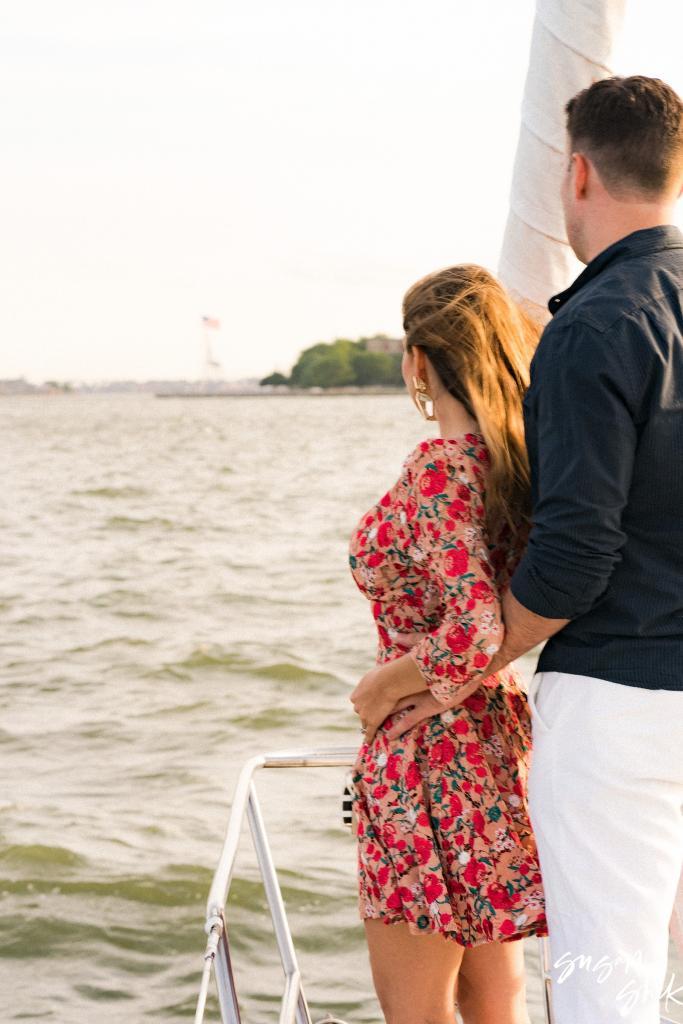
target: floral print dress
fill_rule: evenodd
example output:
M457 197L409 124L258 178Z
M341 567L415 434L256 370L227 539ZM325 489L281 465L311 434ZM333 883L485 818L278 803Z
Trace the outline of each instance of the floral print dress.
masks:
M391 742L385 734L404 713L387 717L370 744L362 744L353 769L360 917L406 922L412 933L438 932L464 946L548 934L538 855L528 815L526 787L531 751L531 724L525 694L514 669L508 667L487 677L462 703L456 703L473 676L480 674L502 642L504 632L498 586L506 586L522 553L511 549L507 527L492 544L485 532L484 503L489 454L482 435L470 432L454 439L433 438L420 442L404 461L400 478L362 518L351 536L349 558L353 579L370 602L378 633L377 664L410 653L433 695L445 708Z

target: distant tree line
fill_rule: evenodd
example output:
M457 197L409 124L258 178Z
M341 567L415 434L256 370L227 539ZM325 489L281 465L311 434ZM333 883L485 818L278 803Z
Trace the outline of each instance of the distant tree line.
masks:
M286 385L299 388L377 385L399 387L403 385L400 352L369 351L366 347L368 339L363 338L356 340L338 339L330 343L317 343L302 351L288 378L278 371L260 380L260 385Z

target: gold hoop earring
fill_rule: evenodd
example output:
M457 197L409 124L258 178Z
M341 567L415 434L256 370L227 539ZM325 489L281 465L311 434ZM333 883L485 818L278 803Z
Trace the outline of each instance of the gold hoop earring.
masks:
M426 382L422 379L414 375L413 380L415 391L413 396L413 400L417 408L425 420L435 420L436 417L433 398L429 390Z

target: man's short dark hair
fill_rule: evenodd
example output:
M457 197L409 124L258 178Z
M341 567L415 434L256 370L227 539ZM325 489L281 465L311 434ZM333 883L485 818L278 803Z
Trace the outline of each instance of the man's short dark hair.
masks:
M596 81L569 100L566 105L567 127L573 150L583 151L593 162L606 189L617 198L632 193L642 193L655 200L677 184L683 184L683 103L675 91L660 79L637 75L629 77L612 77Z

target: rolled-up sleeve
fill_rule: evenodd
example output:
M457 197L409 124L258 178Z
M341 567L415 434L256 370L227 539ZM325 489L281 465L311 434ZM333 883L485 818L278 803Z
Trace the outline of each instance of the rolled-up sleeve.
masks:
M487 677L486 668L503 642L504 633L501 606L483 533L484 483L475 471L476 457L462 452L451 461L424 455L412 464L412 496L415 506L415 516L410 522L415 554L419 552L425 567L426 578L440 595L441 622L408 651L420 671L432 696L447 708L457 704L476 675L491 679L489 685L499 685L496 676Z
M612 572L621 559L621 550L627 538L621 522L630 491L638 431L634 422L635 390L631 377L625 338L616 333L600 331L579 321L546 330L532 361L531 382L524 399L525 428L530 459L533 507L528 546L509 584L514 597L528 609L543 617L573 619L590 610L607 589Z

